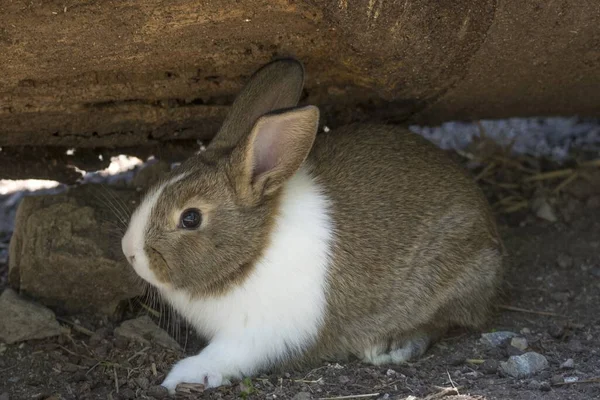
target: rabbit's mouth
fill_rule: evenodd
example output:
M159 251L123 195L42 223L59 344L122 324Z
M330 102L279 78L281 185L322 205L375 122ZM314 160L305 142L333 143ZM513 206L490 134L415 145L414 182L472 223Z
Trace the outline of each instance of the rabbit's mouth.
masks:
M165 284L174 284L170 274L171 273L169 265L161 253L153 247L148 246L146 249L147 259L147 264L145 267L140 265L140 269L146 269L146 271L139 271L134 264L136 271L139 275L153 285L159 287Z

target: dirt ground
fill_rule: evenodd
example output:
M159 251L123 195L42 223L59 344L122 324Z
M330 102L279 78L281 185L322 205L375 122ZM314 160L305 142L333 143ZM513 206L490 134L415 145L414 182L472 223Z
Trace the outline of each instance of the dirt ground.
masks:
M454 331L434 347L420 360L412 364L375 367L356 362L345 364L324 364L315 369L263 375L219 389L180 396L203 399L308 399L347 398L339 396L373 399L440 398L533 400L584 399L600 399L600 203L598 195L585 198L565 196L555 206L559 220L553 223L541 220L526 211L508 218L499 216L501 230L509 255L505 297L485 332L507 330L519 333L528 340L529 350L542 354L548 359L549 368L531 377L520 379L503 376L497 372L497 364L520 351L509 346L490 348L479 342L481 332ZM72 331L60 337L7 346L0 344L0 399L160 399L165 395L157 386L181 354L128 341L114 335L113 330L119 322L87 316L69 316L60 321ZM175 332L186 353L192 354L201 346L191 333L175 330L167 317L156 320L170 332ZM6 259L2 256L0 270L0 290L6 285ZM454 385L459 394L473 397L445 396ZM132 318L137 312L134 307L125 312L124 318ZM561 367L569 358L574 361L570 368ZM86 329L73 329L74 322Z

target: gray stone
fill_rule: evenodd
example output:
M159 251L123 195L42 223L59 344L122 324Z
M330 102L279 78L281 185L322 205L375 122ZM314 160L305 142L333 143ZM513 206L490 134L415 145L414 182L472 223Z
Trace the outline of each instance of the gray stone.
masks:
M147 316L143 316L135 319L125 321L118 327L114 331L115 336L137 341L144 344L154 343L165 348L176 351L180 351L180 346L176 341L157 325Z
M511 339L510 344L512 346L520 350L520 351L524 351L528 348L528 343L526 339L521 337L515 337Z
M547 358L538 353L533 352L529 352L519 356L511 356L507 362L501 362L500 365L502 372L515 378L523 378L531 376L547 368L548 364Z
M487 360L486 360L481 364L480 369L483 373L488 374L496 374L499 366L499 362L497 360L489 359Z
M96 312L113 314L119 304L123 301L143 294L143 286L133 269L126 262L120 250L118 226L123 227L126 222L126 207L120 203L139 196L133 189L114 191L98 185L82 185L62 194L25 197L19 205L15 221L15 229L10 244L9 280L12 286L19 288L19 292L34 298L41 303L69 312ZM121 199L117 205L116 196Z
M528 384L527 387L528 389L533 390L540 390L541 386L541 384L539 381L535 380L531 380Z
M155 399L159 400L164 399L168 397L168 390L164 387L159 385L155 385L150 387L147 392L147 395Z
M34 339L40 339L59 335L63 332L52 311L38 304L22 299L16 292L9 288L6 288L0 297L0 331L0 340L9 344Z
M562 369L573 369L574 367L574 360L571 358L570 358L560 365L561 370Z
M136 384L142 389L144 390L148 389L149 385L149 381L147 378L143 377L140 377L135 379Z
M496 331L498 332L483 333L481 336L481 343L491 347L498 347L502 345L507 341L512 338L517 336L517 334L513 332L507 331Z
M559 254L556 261L558 266L561 268L567 269L572 267L573 263L573 259L570 255L562 253L560 254Z
M556 222L557 218L555 213L553 209L548 202L545 197L537 197L532 202L532 208L535 214L538 218L543 219L550 222Z

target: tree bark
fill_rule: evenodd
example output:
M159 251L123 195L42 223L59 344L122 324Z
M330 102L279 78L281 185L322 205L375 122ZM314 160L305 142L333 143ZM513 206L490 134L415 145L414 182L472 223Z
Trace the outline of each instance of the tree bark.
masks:
M343 0L277 1L255 0L150 0L131 2L90 0L0 1L0 146L54 146L116 149L131 146L155 146L160 142L212 137L233 98L247 77L259 66L278 56L295 56L305 63L307 77L304 103L314 103L322 109L322 123L331 126L362 120L430 124L451 120L548 115L598 116L600 107L600 6L597 0L522 1L518 0Z

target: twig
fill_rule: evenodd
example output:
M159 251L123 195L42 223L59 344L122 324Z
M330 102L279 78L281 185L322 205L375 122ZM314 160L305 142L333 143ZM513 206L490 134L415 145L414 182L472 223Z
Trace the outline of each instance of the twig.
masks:
M447 375L452 386L452 387L456 392L456 394L460 394L458 392L458 390L450 375L448 370L446 370Z
M575 384L582 383L600 383L600 377L593 377L595 378L583 379L585 380L572 381L556 383L552 384L555 386L559 386Z
M151 347L146 347L141 350L137 352L127 359L128 362L130 362L137 357L147 352L150 348Z
M161 317L161 313L159 311L155 310L144 303L142 301L138 300L138 302L146 311L152 315L157 318L159 318Z
M558 170L548 172L535 174L524 179L525 182L531 182L559 178L563 177L567 177L574 173L574 170L570 168L566 169Z
M575 172L574 173L558 185L553 191L555 194L558 193L567 186L574 181L579 177L579 173Z
M380 393L372 393L368 394L350 395L344 396L330 397L320 398L317 400L339 400L352 399L367 398L376 397L380 395Z
M433 400L452 395L459 395L458 389L454 387L450 388L435 387L439 390L439 392L434 394L429 395L424 399L427 400Z
M114 379L116 391L117 395L119 392L119 388L117 372L116 367L113 367L114 375Z
M91 337L91 336L95 333L80 325L60 317L57 317L57 321L58 320L67 324L73 328L76 331Z
M560 314L549 312L531 310L513 306L505 305L500 305L499 307L504 310L517 312L533 314L547 316L557 317L562 318L566 318L568 319L569 317Z

